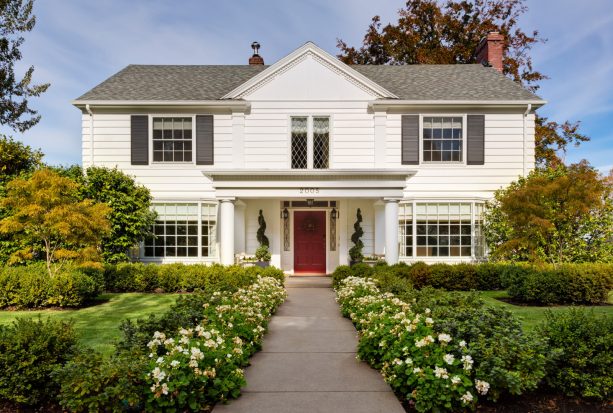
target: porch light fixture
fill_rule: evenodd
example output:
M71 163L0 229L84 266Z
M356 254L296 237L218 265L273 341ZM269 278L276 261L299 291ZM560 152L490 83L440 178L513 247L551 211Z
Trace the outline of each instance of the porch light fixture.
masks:
M289 212L287 208L284 208L282 212L281 213L281 218L284 218L282 219L287 220L289 217Z
M308 207L312 207L314 203L314 199L310 198L312 199L306 199L307 205Z
M331 215L330 215L333 220L337 219L339 215L337 210L334 207L331 211Z

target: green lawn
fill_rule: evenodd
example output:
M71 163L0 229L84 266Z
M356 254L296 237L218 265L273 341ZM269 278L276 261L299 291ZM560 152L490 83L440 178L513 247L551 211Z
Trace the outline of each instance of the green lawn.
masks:
M509 298L508 294L504 291L481 291L482 298L489 304L507 309L511 311L521 319L523 325L526 330L532 330L545 319L545 314L548 309L555 312L565 311L570 307L566 306L554 306L548 307L526 306L513 305L499 300L498 298ZM613 316L613 306L595 306L587 308L592 308L596 314L605 314ZM613 304L613 290L609 295L608 303Z
M178 294L159 294L126 293L122 294L104 294L99 297L100 303L86 308L74 310L48 310L26 311L0 311L0 324L8 324L17 317L25 316L32 317L40 316L64 320L73 320L75 328L79 334L82 343L106 354L110 354L113 350L113 342L120 337L119 324L125 319L136 319L154 313L161 313L167 310L176 300Z

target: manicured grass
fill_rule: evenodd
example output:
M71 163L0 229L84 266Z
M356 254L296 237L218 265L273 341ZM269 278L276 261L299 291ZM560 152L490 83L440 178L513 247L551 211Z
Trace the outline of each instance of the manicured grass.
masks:
M120 336L119 326L122 321L128 318L133 319L144 317L154 313L161 313L165 311L176 301L178 294L149 294L135 293L113 294L102 294L98 299L100 303L86 308L74 310L47 310L25 311L0 311L0 324L7 324L19 316L34 317L38 316L64 320L73 320L75 329L79 333L81 341L84 345L91 347L105 354L110 354L113 350L113 344Z
M504 291L482 291L480 294L487 303L494 306L502 307L512 312L520 318L525 329L529 331L534 329L537 325L544 321L546 311L550 310L554 312L567 311L568 306L553 306L547 307L514 305L499 300L499 298L509 298L508 294ZM595 314L600 314L613 316L613 306L591 306L586 308L593 309ZM613 291L609 293L608 303L613 304Z

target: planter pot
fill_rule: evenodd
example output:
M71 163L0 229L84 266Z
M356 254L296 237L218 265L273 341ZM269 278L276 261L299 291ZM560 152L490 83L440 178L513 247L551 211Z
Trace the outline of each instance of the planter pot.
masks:
M254 263L256 264L255 265L259 266L257 267L265 268L269 267L270 263L270 261L258 261Z
M244 267L251 267L256 265L256 262L254 261L244 261L240 262L240 265Z

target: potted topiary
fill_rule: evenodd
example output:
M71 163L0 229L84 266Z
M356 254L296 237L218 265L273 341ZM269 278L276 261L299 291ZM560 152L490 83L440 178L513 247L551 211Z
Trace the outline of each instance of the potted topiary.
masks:
M259 212L258 221L259 227L256 235L259 246L255 252L255 256L257 260L256 265L264 268L269 266L271 258L271 254L269 250L269 241L265 234L266 227L266 223L261 209Z
M364 233L361 226L362 218L361 211L358 207L356 217L356 221L354 224L354 232L351 237L354 246L349 249L350 263L350 267L357 263L362 262L363 258L362 250L364 245L361 239Z

